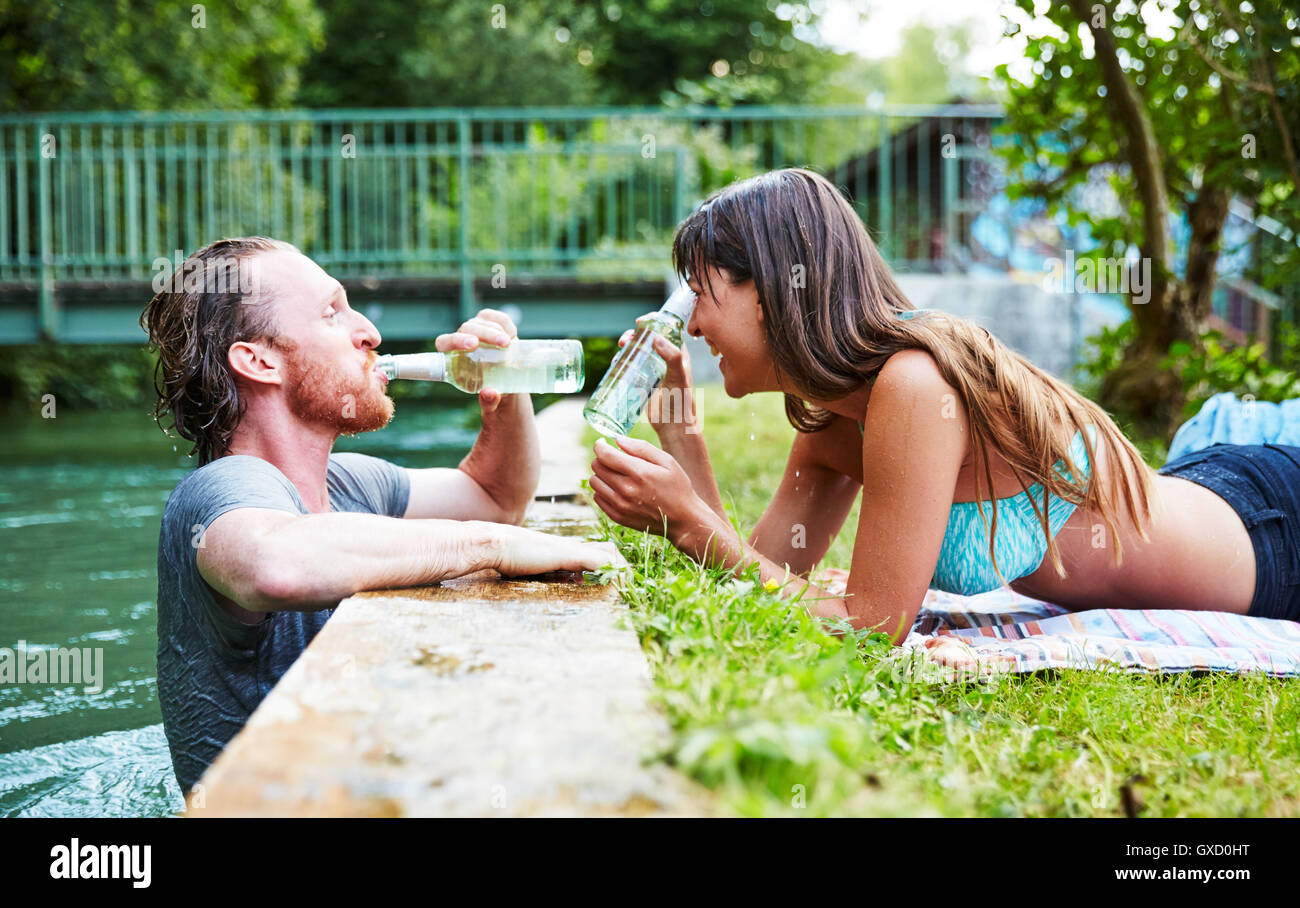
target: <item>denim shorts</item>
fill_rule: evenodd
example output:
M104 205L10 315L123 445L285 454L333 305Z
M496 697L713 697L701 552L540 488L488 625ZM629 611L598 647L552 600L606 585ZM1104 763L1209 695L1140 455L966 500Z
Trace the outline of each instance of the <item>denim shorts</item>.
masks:
M1225 500L1242 519L1253 545L1256 563L1256 587L1248 613L1252 616L1300 621L1300 447L1268 444L1260 445L1216 444L1184 455L1162 466L1157 472L1189 480L1209 489Z

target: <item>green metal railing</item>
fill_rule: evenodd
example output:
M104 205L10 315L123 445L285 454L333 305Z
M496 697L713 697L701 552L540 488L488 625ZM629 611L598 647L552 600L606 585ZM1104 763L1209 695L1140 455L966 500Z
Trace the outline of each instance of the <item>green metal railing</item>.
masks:
M62 286L80 283L149 281L159 262L224 236L267 234L293 243L339 278L424 277L458 282L460 313L474 310L476 283L503 267L506 274L572 280L664 277L673 228L704 195L741 177L783 166L807 166L830 175L849 190L859 212L893 262L929 258L937 235L951 251L960 238L966 156L980 153L959 137L972 124L989 124L1001 115L995 106L843 108L372 110L38 114L0 117L0 284L35 286L38 302L33 328L20 310L0 308L0 340L63 335Z

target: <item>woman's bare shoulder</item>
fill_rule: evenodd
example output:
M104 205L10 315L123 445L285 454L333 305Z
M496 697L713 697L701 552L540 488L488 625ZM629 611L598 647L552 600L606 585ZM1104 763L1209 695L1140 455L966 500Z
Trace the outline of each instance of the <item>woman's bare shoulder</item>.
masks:
M923 350L904 350L894 354L885 362L872 389L863 435L862 454L864 464L889 465L898 462L963 461L967 447L968 417L961 396L943 375L931 354Z
M912 348L898 351L888 357L877 374L872 393L883 385L887 387L926 389L940 383L947 386L948 384L932 354L928 350Z
M966 409L960 395L944 376L933 356L926 350L910 349L897 352L889 357L879 371L871 390L864 433L870 434L874 415L878 424L881 414L897 416L903 413L925 414L931 412L946 421L954 420L964 428L966 423Z

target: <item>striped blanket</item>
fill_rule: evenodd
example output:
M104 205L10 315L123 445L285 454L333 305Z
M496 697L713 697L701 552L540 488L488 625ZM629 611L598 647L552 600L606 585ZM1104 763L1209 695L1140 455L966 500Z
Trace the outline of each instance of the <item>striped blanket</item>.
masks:
M931 589L904 647L948 667L994 671L1027 672L1050 668L1108 669L1167 673L1193 670L1266 673L1275 676L1300 676L1300 622L1242 616L1230 613L1174 609L1144 610L1098 609L1071 613L1060 606L1028 598L1006 587L970 598Z
M980 676L1002 672L1031 672L1043 669L1075 668L1167 673L1189 671L1261 672L1280 677L1300 676L1300 622L1250 617L1220 612L1169 609L1153 610L1097 609L1073 613L1058 605L1022 596L1006 586L982 595L963 596L930 589L902 649L930 664ZM842 595L848 571L829 568L816 577L827 591Z

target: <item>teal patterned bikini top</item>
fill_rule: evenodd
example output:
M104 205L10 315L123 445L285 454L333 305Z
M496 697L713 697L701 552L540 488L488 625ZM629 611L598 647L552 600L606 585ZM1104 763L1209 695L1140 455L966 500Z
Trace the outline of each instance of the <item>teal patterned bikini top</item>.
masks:
M953 502L935 570L930 587L947 592L968 595L988 592L1002 586L989 555L989 533L984 520L992 521L992 506L986 502ZM1042 564L1047 552L1047 541L1032 502L1037 501L1041 510L1046 493L1040 483L1034 483L1018 495L997 499L997 528L995 546L998 567L1007 583L1033 573ZM1055 537L1076 509L1077 505L1053 496L1046 506L1051 536ZM1090 464L1081 432L1076 432L1070 447L1070 455L1074 463L1080 466L1085 477L1090 476ZM1058 460L1054 469L1068 481L1074 481L1063 460ZM1089 437L1095 441L1096 427L1088 425ZM899 315L904 318L925 310L913 310ZM982 503L985 517L979 512Z

